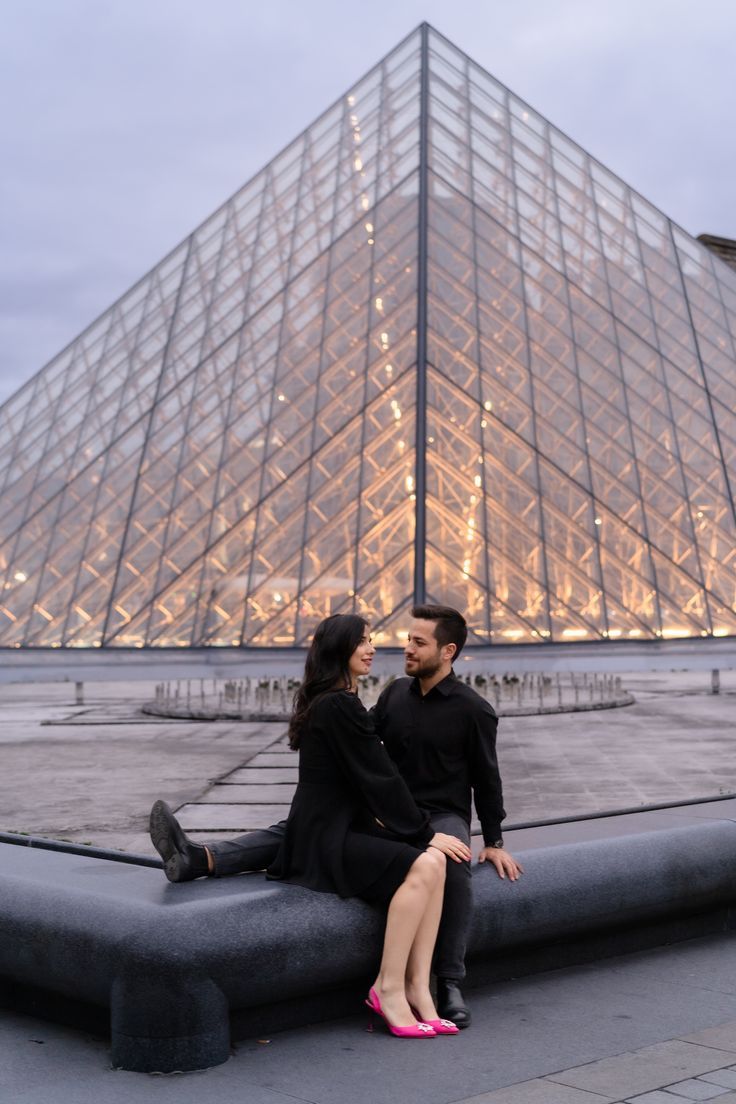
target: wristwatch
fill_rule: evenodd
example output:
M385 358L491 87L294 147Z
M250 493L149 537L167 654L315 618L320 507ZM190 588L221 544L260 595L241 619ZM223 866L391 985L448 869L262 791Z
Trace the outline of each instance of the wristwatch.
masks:
M486 846L488 846L497 849L501 849L504 847L504 843L503 838L499 838L499 839Z

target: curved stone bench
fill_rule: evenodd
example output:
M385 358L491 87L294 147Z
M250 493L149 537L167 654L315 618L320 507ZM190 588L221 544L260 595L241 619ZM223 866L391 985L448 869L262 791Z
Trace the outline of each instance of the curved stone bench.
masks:
M0 844L0 1000L15 1007L24 991L38 995L34 1011L44 1014L44 993L52 1005L80 1002L109 1013L113 1065L133 1071L166 1071L204 1068L228 1059L232 1021L253 1035L342 1012L346 993L357 1012L357 996L376 966L382 931L382 915L361 902L266 881L262 874L170 886L159 870L80 855ZM615 934L687 917L711 917L711 931L731 926L736 898L736 822L713 820L699 825L523 852L520 857L527 873L516 885L499 879L486 867L474 873L474 918L469 956L471 980L481 978L484 968L526 950L537 954L536 969L560 965L559 946L570 948L598 933L609 953L616 953ZM703 929L679 927L680 938Z

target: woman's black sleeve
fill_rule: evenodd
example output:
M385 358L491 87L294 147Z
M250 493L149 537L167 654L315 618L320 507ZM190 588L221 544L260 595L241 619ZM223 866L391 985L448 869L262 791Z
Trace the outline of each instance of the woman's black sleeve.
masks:
M354 789L359 792L372 815L393 834L421 846L426 846L434 834L427 816L419 810L404 781L376 733L373 721L356 695L341 691L330 696L329 707L323 714L323 734L342 771Z

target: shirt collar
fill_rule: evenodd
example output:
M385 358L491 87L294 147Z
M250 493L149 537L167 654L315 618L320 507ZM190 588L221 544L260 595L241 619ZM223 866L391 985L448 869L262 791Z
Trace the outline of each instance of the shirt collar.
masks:
M427 695L422 695L420 684L418 678L414 677L411 682L410 691L416 695L425 698L436 692L445 697L449 697L452 693L457 680L453 670L447 676L438 683L429 691Z

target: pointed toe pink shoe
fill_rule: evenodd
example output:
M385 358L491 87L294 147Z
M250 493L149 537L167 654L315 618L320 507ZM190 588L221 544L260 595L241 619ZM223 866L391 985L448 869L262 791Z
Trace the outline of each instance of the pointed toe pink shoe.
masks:
M429 1038L436 1037L438 1033L433 1027L423 1021L407 1026L395 1026L391 1024L382 1009L380 1001L375 989L371 988L365 1003L372 1013L381 1017L384 1021L390 1033L396 1037L403 1038Z

